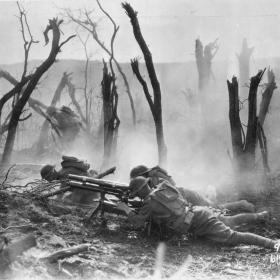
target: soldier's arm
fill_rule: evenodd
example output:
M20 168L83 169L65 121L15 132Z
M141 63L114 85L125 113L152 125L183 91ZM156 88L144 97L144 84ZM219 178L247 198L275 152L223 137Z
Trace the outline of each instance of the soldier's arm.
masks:
M147 221L150 216L151 213L150 208L148 204L144 204L140 209L138 213L135 213L132 209L128 214L128 221L134 225L136 227L141 227L145 226L145 222Z
M150 208L149 204L147 202L143 204L143 206L139 209L138 213L137 213L126 204L122 202L120 202L117 206L117 208L125 212L128 217L128 221L137 227L141 227L145 225L145 222L150 216L151 211Z

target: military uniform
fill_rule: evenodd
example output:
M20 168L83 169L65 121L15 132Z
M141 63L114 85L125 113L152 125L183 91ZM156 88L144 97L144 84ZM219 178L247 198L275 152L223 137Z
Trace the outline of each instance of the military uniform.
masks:
M77 159L76 157L62 156L62 160L61 164L62 168L58 171L54 173L54 166L48 165L49 169L48 171L48 167L45 173L51 173L52 180L61 180L61 188L66 187L66 180L69 174L84 176L88 176L97 175L97 172L89 170L90 165L81 160ZM91 191L78 189L74 188L72 192L70 197L73 202L77 203L86 204L91 203L94 198L98 198L99 194ZM41 169L41 174L43 178L47 179L49 174L44 174ZM58 196L62 198L62 195ZM92 172L92 174L89 173Z
M215 208L220 209L226 209L230 210L234 212L254 212L254 206L250 203L244 200L231 202L222 204L217 204L212 202L201 195L197 192L192 190L180 187L177 187L180 192L184 198L186 200L190 203L195 206L206 206ZM155 187L162 180L168 181L171 185L176 186L176 184L172 177L168 174L166 170L158 166L148 169L144 169L144 166L140 166L142 170L139 171L143 171L137 174L137 170L131 173L137 176L142 175L149 177L151 181L152 186Z
M172 177L167 173L167 171L159 166L156 166L152 168L148 168L143 165L141 165L133 168L130 175L132 179L133 178L138 176L142 176L150 178L150 183L153 188L157 188L156 187L158 183L159 185L160 181L164 180L170 183L171 185L176 186L176 184ZM192 190L177 187L177 188L180 192L184 198L186 200L193 205L204 206L212 206L212 207L216 206L198 193Z
M181 195L176 188L166 182L161 182L143 201L143 206L140 210L138 214L131 212L128 216L129 221L135 225L135 226L140 227L144 225L146 221L152 218L153 222L159 224L163 224L169 228L176 231L183 231L188 230L193 214L184 199Z
M144 226L145 222L151 219L158 224L162 224L180 234L190 232L199 237L204 237L213 241L230 245L234 245L242 243L261 246L263 247L272 248L275 244L273 240L250 233L244 233L238 232L232 229L219 219L219 216L215 215L212 210L206 207L197 206L193 207L189 207L182 195L176 188L166 181L162 181L143 201L143 206L138 213L133 212L131 211L128 215L128 220L133 224L138 227Z

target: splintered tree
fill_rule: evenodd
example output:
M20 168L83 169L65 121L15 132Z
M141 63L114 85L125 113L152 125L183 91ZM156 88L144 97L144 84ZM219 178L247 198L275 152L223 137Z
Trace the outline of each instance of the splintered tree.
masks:
M4 105L10 100L17 94L19 94L28 81L29 77L27 77L20 82L16 79L9 73L7 71L1 70L0 71L0 78L4 78L14 86L10 91L3 95L0 101L0 141L1 141L4 134L8 131L10 116L11 118L11 111L8 107L7 110L8 112L5 117L2 121L3 111ZM28 114L28 116L21 119L18 121L23 121L30 117L32 115ZM14 102L12 102L12 107L14 104Z
M24 108L42 76L51 66L55 61L57 55L61 50L62 46L75 36L68 37L64 42L60 43L60 34L61 36L60 26L63 21L56 18L50 20L44 32L45 42L47 44L49 43L49 39L48 35L51 30L52 32L52 44L50 52L48 56L36 69L33 73L27 76L27 69L29 53L31 46L35 42L30 31L25 12L20 7L19 5L21 30L24 43L24 69L20 81L15 85L13 89L3 96L0 102L2 111L3 106L10 98L14 97L12 109L8 123L8 130L1 162L3 164L9 163L11 158L16 135L17 127L24 109ZM28 35L30 39L27 39Z
M195 54L198 73L199 79L198 86L200 91L204 90L207 86L209 83L211 75L213 75L211 67L212 65L212 61L218 50L217 39L215 41L208 44L203 48L203 45L200 39L196 39L195 44Z
M137 12L133 10L129 3L123 3L122 5L130 19L132 25L135 38L144 56L146 66L149 76L150 80L153 90L153 100L151 96L146 82L143 78L139 70L138 60L136 59L131 60L132 69L138 80L142 86L144 93L150 107L153 117L155 125L156 131L156 135L158 147L159 164L164 167L167 163L167 149L164 138L163 124L162 117L161 94L160 84L157 78L153 62L152 55L143 37L138 20L137 16Z
M256 163L255 159L256 153L257 141L259 141L262 155L264 168L266 172L269 171L266 139L263 128L264 121L271 99L273 92L276 87L274 74L273 74L272 70L268 70L268 82L262 96L258 117L257 114L257 92L259 84L265 71L258 71L257 75L252 77L251 79L248 98L248 118L246 135L245 135L239 113L240 109L239 93L238 88L238 82L236 77L233 77L231 82L227 81L229 97L229 118L230 122L232 146L234 163L237 174L252 172L254 170Z
M268 163L268 158L267 143L263 128L264 122L269 109L269 107L274 90L277 88L275 80L275 76L272 70L268 69L267 74L267 83L264 90L262 94L262 99L260 105L258 119L258 129L257 133L261 151L262 154L263 164L266 171L270 171Z
M56 137L52 134L51 134L54 141L56 145L59 145L59 150L64 151L71 147L71 145L76 138L82 128L82 124L77 114L70 108L66 106L62 106L61 108L53 107L49 107L37 100L29 97L29 105L33 110L44 118L55 132L58 137L58 141L56 141ZM36 153L40 152L41 155L43 153L50 147L45 145L49 144L49 138L47 133L44 140L44 146L42 146L42 150L39 151L36 149L37 143L34 144Z
M36 154L40 154L44 151L44 147L46 144L47 139L48 141L48 134L50 126L51 125L49 117L47 115L47 110L46 113L45 119L41 128L40 133L38 140L36 144L37 148ZM69 75L65 71L56 89L50 105L49 107L55 107L60 99L63 90L67 84L68 83ZM33 109L37 108L33 101L28 103L32 106L33 104ZM45 110L44 106L40 106L38 107L43 107ZM39 109L37 109L37 113Z
M112 60L116 67L123 80L126 91L129 99L132 115L133 125L136 125L136 115L134 103L129 84L126 76L120 64L116 58L113 51L112 46L118 31L119 27L114 20L110 15L102 6L98 0L96 0L99 8L111 23L113 27L113 31L110 43L110 47L106 46L99 36L97 29L98 25L96 21L93 20L91 16L91 12L85 10L82 14L82 18L77 18L68 10L66 10L66 13L69 18L84 29L88 31L91 35L93 39L105 52Z
M242 48L240 54L237 55L238 60L239 64L239 74L240 80L239 85L240 93L242 97L245 97L247 93L247 88L245 85L249 82L250 72L250 61L252 53L253 53L254 47L249 48L248 45L247 40L248 39L244 38L242 44Z
M120 121L117 114L118 98L117 89L116 89L114 73L109 73L108 68L104 60L103 62L104 66L103 67L103 79L101 84L102 86L103 111L103 116L104 124L103 122L104 142L104 148L103 167L106 167L110 165L112 160L115 160L115 156L117 143L118 131Z

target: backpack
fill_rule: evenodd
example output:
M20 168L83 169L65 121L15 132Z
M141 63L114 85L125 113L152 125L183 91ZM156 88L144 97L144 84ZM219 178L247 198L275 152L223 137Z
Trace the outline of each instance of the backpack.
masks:
M82 160L77 159L79 158L68 156L62 156L62 160L61 164L62 168L74 168L79 170L83 172L87 172L90 167L90 165Z
M156 201L168 209L171 215L178 217L184 214L186 210L187 204L183 197L176 187L172 186L169 182L165 181L162 181L162 182L158 184L156 189L152 192L151 196L151 199Z
M156 185L161 181L161 179L168 181L171 185L175 186L176 184L174 180L172 178L167 172L167 171L159 166L154 166L149 172L149 176L151 179L153 184Z

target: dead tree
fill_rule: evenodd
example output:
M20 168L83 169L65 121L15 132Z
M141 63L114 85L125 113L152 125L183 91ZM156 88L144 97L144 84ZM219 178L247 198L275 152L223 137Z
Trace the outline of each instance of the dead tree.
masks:
M198 73L199 79L198 86L200 91L204 90L208 84L210 80L211 75L213 75L211 68L212 64L212 61L218 50L217 39L214 41L208 44L203 48L203 45L200 39L196 39L195 44L195 54Z
M35 149L37 150L36 152L38 155L42 153L46 142L48 138L48 133L50 125L50 120L45 116L44 115L45 119L41 128L40 133L38 140L36 144L37 148ZM68 80L70 74L67 74L65 71L56 89L50 105L50 107L55 107L58 101L59 101L63 90L67 84ZM30 104L30 101L29 103L30 105L34 104L34 102ZM34 110L34 105L33 108Z
M257 75L252 77L250 81L250 85L248 99L248 114L247 131L245 140L244 151L245 155L244 161L245 165L245 169L250 170L254 169L255 163L255 158L257 139L257 128L258 124L257 117L257 93L258 87L263 75L265 70L263 71L259 71Z
M69 96L81 119L82 123L85 127L88 127L88 124L81 107L75 96L76 89L75 85L71 82L71 73L64 72L59 84L56 90L52 101L49 107L45 105L37 100L33 99L29 99L29 104L34 110L45 118L41 131L38 142L36 143L37 149L37 154L41 154L43 152L45 144L48 138L48 132L50 125L54 129L58 136L62 136L58 132L57 127L52 122L52 118L51 109L54 113L54 109L55 107L57 112L59 110L56 107L57 102L60 98L61 95L64 88L67 87ZM69 125L72 118L73 113L69 118ZM59 119L57 124L59 128L60 125ZM83 126L78 125L82 128Z
M62 46L75 36L68 37L64 42L60 43L60 35L61 35L59 27L63 21L56 18L50 20L44 32L45 42L47 45L49 42L49 36L48 38L49 31L52 31L52 44L51 49L49 55L36 69L34 73L30 75L27 82L25 84L25 89L21 88L22 92L17 91L14 100L14 104L9 121L8 126L8 131L1 163L6 164L10 162L11 156L13 149L16 133L16 132L21 115L27 102L42 76L51 66L55 61L57 55L61 50ZM25 13L18 5L20 13L20 21L22 29L22 34L24 42L25 59L24 60L24 67L22 75L20 82L21 84L26 79L27 67L28 58L31 45L35 42L32 37ZM30 39L29 42L26 37L26 29L29 35Z
M239 114L240 109L240 105L238 89L238 82L236 77L233 77L231 82L227 81L229 97L229 116L230 124L233 155L235 166L235 170L240 174L253 171L256 163L255 161L257 141L259 140L259 142L262 154L265 171L269 171L267 153L266 140L262 126L266 115L273 91L276 87L274 76L272 71L269 71L268 76L268 83L264 92L263 95L258 116L257 115L257 92L259 84L266 69L259 71L257 75L251 78L248 100L248 118L246 135L245 135Z
M4 120L3 121L1 120L3 107L7 102L17 94L19 94L22 90L26 83L27 83L28 79L26 79L22 82L21 83L14 78L11 74L6 71L2 70L0 70L0 78L3 78L10 82L14 87L14 88L4 95L0 100L0 143L4 135L8 130L8 126L11 115L11 111L7 113ZM26 116L21 118L20 121L24 121L33 115L30 113Z
M244 138L244 134L240 117L239 113L240 109L239 98L238 86L238 82L236 77L233 77L231 82L227 81L229 97L229 115L231 134L233 157L235 161L235 168L240 169L242 165L242 161L243 149L245 139Z
M52 133L52 138L56 145L59 145L60 150L64 150L66 148L71 147L71 145L78 135L80 131L83 126L78 115L70 108L66 106L63 106L59 108L55 107L49 107L44 104L38 100L29 97L29 105L33 110L44 118L48 123L57 135L59 141L56 141L56 137ZM45 149L43 145L41 153L43 153ZM48 135L45 136L48 137Z
M159 163L161 166L165 166L167 162L167 149L164 138L164 134L162 116L161 93L160 84L157 77L153 62L152 55L143 37L138 20L137 16L137 12L127 3L122 3L122 5L130 19L132 25L135 38L144 56L146 66L149 76L150 80L153 90L153 100L150 94L146 81L144 80L139 70L138 60L136 59L131 60L132 69L138 80L142 86L144 93L150 107L153 117L155 125L156 131L156 135L158 147L158 151Z
M247 89L246 84L250 83L249 82L250 72L250 61L252 53L253 53L254 47L249 48L248 45L247 40L248 39L244 38L242 44L242 48L240 54L237 54L237 56L239 64L239 75L240 79L239 88L241 96L244 97L247 95Z
M79 19L74 17L72 13L70 11L66 11L68 17L74 22L89 32L96 43L107 53L109 57L112 57L112 60L116 66L118 71L120 74L123 80L125 87L129 100L132 113L133 126L134 125L136 125L136 115L133 97L132 96L129 84L126 76L121 66L115 57L114 53L112 51L112 43L115 39L116 36L119 29L119 25L118 27L115 22L108 12L105 11L98 0L96 0L97 3L100 9L103 13L109 20L112 24L113 28L113 33L111 38L110 47L106 47L106 46L103 41L99 38L99 36L97 32L97 22L93 21L90 15L90 12L86 11L85 11L83 16L86 18L82 19Z
M263 164L266 171L267 172L271 171L270 170L268 162L268 153L266 136L265 136L263 127L265 119L269 109L269 107L274 90L277 88L275 80L275 76L272 70L268 69L267 74L267 79L268 81L262 94L262 99L260 105L259 113L258 118L258 128L257 133L261 151L262 154Z
M85 103L85 107L84 118L80 112L81 117L84 121L86 129L87 134L92 138L93 122L92 112L93 94L93 90L92 88L88 89L89 81L89 69L90 57L88 53L88 50L87 43L90 36L90 33L84 41L78 33L77 35L80 40L84 50L86 61L85 60L84 73L84 85L82 89L83 91L84 99ZM71 87L69 87L69 94L71 91Z
M104 60L103 62L104 66L103 67L103 79L101 84L102 86L103 111L103 116L104 124L103 130L104 136L104 146L103 167L109 166L114 158L115 156L116 148L117 144L118 130L120 123L117 113L118 100L118 96L116 87L115 82L114 73L109 73L108 68Z
M261 126L263 126L266 116L268 112L270 103L274 90L277 88L275 80L275 76L272 70L268 68L267 73L267 77L268 81L265 87L265 89L263 93L262 94L262 100L261 100L259 113L258 120Z

